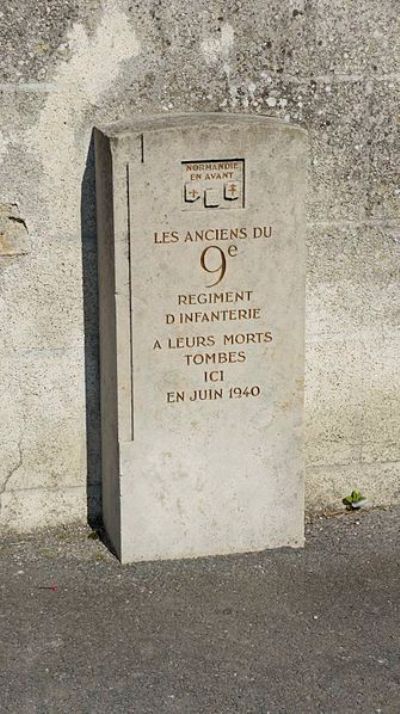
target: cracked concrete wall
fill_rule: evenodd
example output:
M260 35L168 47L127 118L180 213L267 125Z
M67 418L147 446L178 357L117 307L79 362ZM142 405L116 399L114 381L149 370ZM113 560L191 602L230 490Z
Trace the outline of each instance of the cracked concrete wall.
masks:
M90 144L91 126L131 115L189 111L227 111L265 114L301 124L309 130L311 159L308 210L309 223L306 328L306 475L308 508L332 506L356 485L376 504L399 501L400 445L399 294L400 268L399 189L395 186L399 150L398 121L400 63L398 2L389 0L169 0L3 0L0 12L0 204L0 330L1 398L0 443L0 528L22 530L99 515L99 431L96 236L94 219L93 162Z

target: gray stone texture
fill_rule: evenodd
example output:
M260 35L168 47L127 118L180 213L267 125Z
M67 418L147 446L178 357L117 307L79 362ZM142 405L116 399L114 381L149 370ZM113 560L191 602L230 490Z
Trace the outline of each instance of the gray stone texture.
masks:
M0 547L0 588L3 641L0 652L0 694L2 714L93 714L321 714L399 714L398 598L399 588L399 507L365 513L343 513L337 518L318 518L306 528L306 547L300 550L286 549L237 556L121 566L99 540L88 539L88 530L64 528L31 536L5 536Z
M297 123L309 130L311 160L308 211L309 218L306 329L306 479L308 508L332 507L356 485L376 504L399 501L400 372L397 367L400 343L399 324L399 196L395 172L399 162L398 111L399 81L399 14L396 0L295 0L256 0L84 1L4 0L0 10L0 109L0 204L14 207L27 229L13 255L0 255L1 391L0 528L21 529L87 517L96 518L99 512L99 411L97 273L93 164L90 142L92 127L135 115L195 111L259 113Z

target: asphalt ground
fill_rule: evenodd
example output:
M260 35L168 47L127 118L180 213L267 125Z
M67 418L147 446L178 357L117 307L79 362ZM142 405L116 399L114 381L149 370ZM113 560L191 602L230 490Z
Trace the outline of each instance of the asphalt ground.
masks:
M0 545L0 714L63 713L207 714L244 713L252 714L305 713L400 713L399 539L399 508L323 517L317 517L307 525L307 542L304 550L282 549L247 555L121 566L100 540L91 539L89 528L69 528L21 537L7 536Z

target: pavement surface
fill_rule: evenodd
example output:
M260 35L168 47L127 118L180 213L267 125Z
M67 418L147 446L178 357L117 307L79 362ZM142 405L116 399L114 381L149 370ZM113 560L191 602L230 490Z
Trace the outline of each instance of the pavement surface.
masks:
M207 714L350 713L400 713L399 600L400 508L317 518L307 525L307 544L304 550L283 549L239 556L121 566L89 529L77 528L3 539L0 548L0 714L63 713Z

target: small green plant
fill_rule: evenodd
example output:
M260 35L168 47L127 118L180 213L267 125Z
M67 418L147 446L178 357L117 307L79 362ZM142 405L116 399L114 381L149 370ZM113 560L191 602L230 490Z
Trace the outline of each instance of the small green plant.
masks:
M342 503L345 505L347 510L352 510L361 508L366 502L366 498L362 495L360 491L356 490L353 490L350 496L346 496L346 497L342 499Z

